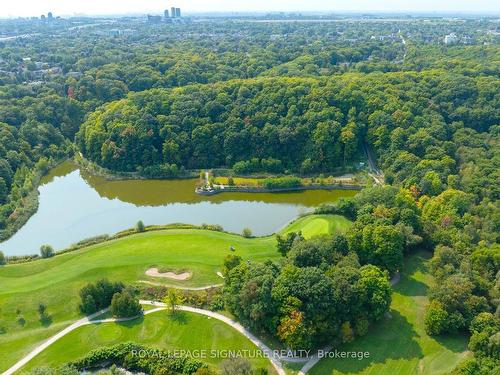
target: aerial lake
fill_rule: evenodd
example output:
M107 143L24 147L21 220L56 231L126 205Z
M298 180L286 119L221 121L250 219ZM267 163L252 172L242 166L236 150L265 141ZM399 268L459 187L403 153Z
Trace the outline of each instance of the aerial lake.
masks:
M178 180L124 180L112 181L90 174L68 161L55 168L43 179L39 189L39 209L14 236L0 244L0 249L7 255L24 255L38 253L41 244L49 244L57 250L63 249L83 239L102 234L111 234L134 226L139 219L147 225L155 224L186 223L199 225L204 223L221 225L225 230L238 233L247 227L251 229L254 235L267 235L275 232L300 215L323 203L334 202L340 198L353 196L357 192L344 190L334 191L319 190L284 193L225 193L212 196L200 196L194 192L198 179Z

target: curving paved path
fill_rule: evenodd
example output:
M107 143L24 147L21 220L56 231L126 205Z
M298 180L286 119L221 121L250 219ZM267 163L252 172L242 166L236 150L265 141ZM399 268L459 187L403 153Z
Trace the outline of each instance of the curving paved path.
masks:
M132 320L138 318L139 316L124 318L92 319L107 312L110 308L106 308L77 321L55 335L37 347L22 359L2 374L3 375L10 375L17 371L25 365L32 359L59 339L78 328L86 325L103 323L114 322L120 322ZM166 309L163 307L158 308L145 311L143 315L145 315Z
M108 311L110 309L104 309L79 320L67 327L38 346L1 375L11 375L19 370L31 360L58 340L74 330L85 325L115 322L129 321L137 318L138 316L127 318L122 318L94 319L98 316ZM275 354L269 347L238 323L221 314L210 311L187 306L178 306L178 310L204 315L221 321L229 325L245 336L269 357L269 359L279 375L286 375L280 361L300 362L304 360L288 357L281 357ZM168 309L167 305L161 302L141 300L140 303L146 305L159 306L153 309L145 311L144 314L145 315Z
M298 373L297 375L304 375L322 359L320 358L319 358L318 354L314 354L305 364ZM333 346L328 346L322 350L326 353L332 350Z
M291 361L303 362L302 360L290 357L283 357L278 355L264 343L241 325L235 321L221 314L211 311L188 306L178 306L177 309L183 311L194 313L202 315L219 320L229 325L247 338L263 352L269 359L279 375L287 375L281 364L281 361L286 361L293 362ZM146 304L156 306L161 306L167 309L167 305L161 302L140 300L140 304Z
M401 278L401 274L400 271L397 271L393 276L390 281L391 286L393 286L400 282Z
M38 346L27 355L2 374L5 375L10 375L21 368L37 355L47 348L55 342L64 336L77 328L87 324L90 324L92 319L106 312L109 309L104 309L77 321L50 338L46 341Z
M320 359L317 354L313 355L310 359L304 359L295 357L281 356L270 348L263 342L246 329L239 323L221 314L211 311L188 306L178 306L178 310L194 313L202 315L219 320L229 325L247 338L263 352L269 359L279 375L287 375L281 364L282 361L286 362L299 363L306 362L297 375L304 375L314 366L318 363ZM27 355L2 374L3 375L11 375L20 369L32 359L58 340L79 327L91 324L128 321L138 317L124 318L113 318L93 320L96 317L108 311L110 309L104 309L79 320L67 327L38 346ZM158 306L159 307L144 312L145 315L164 310L168 308L165 303L145 300L140 300L140 303L144 305ZM396 285L401 279L399 270L390 281L392 286ZM330 346L324 349L325 352L331 351L332 347Z

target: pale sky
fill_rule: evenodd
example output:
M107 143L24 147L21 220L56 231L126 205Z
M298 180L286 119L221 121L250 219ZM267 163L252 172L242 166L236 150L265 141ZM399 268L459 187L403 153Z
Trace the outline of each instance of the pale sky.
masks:
M95 14L157 13L172 6L180 7L184 12L191 13L199 12L258 11L375 11L395 12L399 11L416 12L451 12L500 13L500 0L494 0L356 0L13 0L0 0L0 17L21 16L38 16L52 10L54 15L71 15L76 13Z

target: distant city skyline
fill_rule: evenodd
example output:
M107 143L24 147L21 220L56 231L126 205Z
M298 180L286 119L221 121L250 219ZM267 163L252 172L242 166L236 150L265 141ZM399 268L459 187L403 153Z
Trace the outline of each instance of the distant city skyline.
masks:
M56 16L65 16L77 14L97 15L151 13L161 14L166 9L177 6L187 13L218 12L298 11L305 12L309 11L354 12L432 12L491 13L500 14L500 1L496 0L437 0L384 0L380 1L366 0L357 0L349 2L337 0L257 0L245 1L223 0L179 0L175 1L155 0L70 0L17 0L15 1L6 1L0 8L0 17L35 16L46 14L50 11Z

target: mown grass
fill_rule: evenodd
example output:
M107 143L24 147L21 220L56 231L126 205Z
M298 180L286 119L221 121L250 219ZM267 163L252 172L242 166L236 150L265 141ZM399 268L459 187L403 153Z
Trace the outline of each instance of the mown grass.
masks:
M237 186L249 186L253 187L261 185L262 180L264 179L256 178L255 178L233 177L233 183ZM229 183L229 178L220 176L215 178L215 183L218 184L228 185Z
M113 281L132 283L142 280L177 286L201 286L221 283L222 279L215 273L220 270L225 256L229 254L236 254L247 260L259 262L280 257L276 249L276 241L274 236L255 238L244 238L238 235L212 231L189 229L172 229L138 234L95 245L48 259L44 259L22 264L11 265L0 267L0 325L6 332L0 335L0 371L4 371L29 352L42 341L58 332L81 316L78 310L79 297L78 292L85 284L105 277ZM193 275L188 281L177 281L146 277L144 272L152 266L177 270L189 270ZM41 322L37 310L39 303L46 305L50 320ZM232 245L235 249L234 253L229 250Z
M351 224L349 220L342 216L336 215L309 215L298 219L293 222L280 233L284 234L301 231L303 236L307 239L326 233L343 233L348 229Z
M224 323L208 317L186 312L178 312L174 315L166 311L160 311L145 316L132 321L119 323L102 323L81 327L65 336L37 356L24 367L23 371L31 370L36 367L45 366L55 367L84 356L91 350L128 341L132 341L173 352L181 350L191 351L192 355L200 355L207 356L199 359L215 367L223 360L228 351L245 350L251 351L258 350L252 343L237 331ZM255 368L267 368L270 374L275 374L274 370L266 358L249 358Z
M429 300L426 296L428 289L432 282L432 278L427 271L427 260L430 254L418 253L408 258L400 283L394 286L393 299L390 314L372 328L367 335L338 349L344 351L370 352L370 357L362 360L352 359L323 359L310 371L310 375L334 375L347 374L384 375L388 374L401 375L433 375L446 373L450 371L462 360L468 355L467 348L467 337L463 335L458 335L434 338L427 335L424 329L424 312Z
M301 178L303 186L316 185L330 185L338 183L356 184L357 180L350 177L345 178L339 177L335 178L332 176L325 178L319 178L309 177ZM234 186L242 186L253 187L262 186L262 182L266 179L264 178L240 177L232 177ZM219 176L214 179L215 184L229 185L229 177Z

